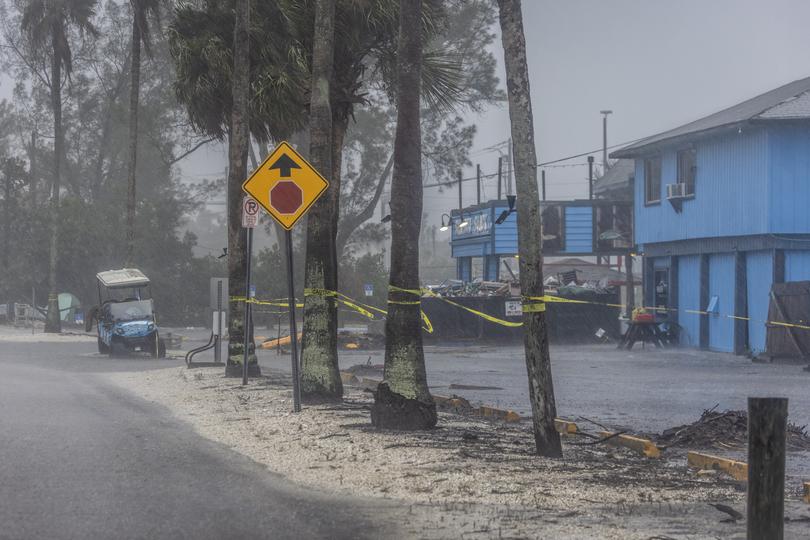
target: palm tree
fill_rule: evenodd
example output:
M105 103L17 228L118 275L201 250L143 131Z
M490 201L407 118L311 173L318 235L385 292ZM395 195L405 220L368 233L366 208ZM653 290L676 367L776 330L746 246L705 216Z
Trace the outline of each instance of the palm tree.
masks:
M394 38L398 22L398 0L371 2L341 0L335 6L334 70L330 86L332 125L331 171L321 171L329 175L331 196L325 198L323 212L308 216L308 223L318 222L325 248L314 245L307 247L307 268L324 268L323 272L310 272L304 280L309 288L335 290L337 282L337 258L336 241L343 141L355 106L363 103L369 67L379 70L389 93L393 93L395 54ZM301 98L309 95L313 41L314 3L289 0L274 2L257 2L254 8L257 14L251 29L251 61L250 132L258 141L287 138L306 124L309 103ZM177 71L176 91L195 128L222 139L228 129L232 102L230 31L233 27L233 15L228 3L209 0L200 8L182 4L169 30L169 40ZM317 339L304 338L302 379L311 381L320 380L319 368L310 374L310 367L328 365L330 374L337 371L336 311L329 300L322 302L310 297L303 335L311 333L313 313L326 310L314 318L328 321L326 328L312 333ZM429 105L446 104L459 96L460 68L435 52L424 64L425 100ZM426 35L436 34L443 11L440 0L428 0L425 4L421 26ZM232 311L230 332L235 332L242 316ZM242 273L230 273L231 283L242 283ZM316 356L320 357L317 362L309 362Z
M232 105L229 140L228 211L228 246L229 290L248 298L250 284L245 281L244 272L247 253L247 230L241 227L240 212L242 196L242 184L247 177L247 165L250 140L249 122L250 72L250 0L237 0L235 4L235 19L233 45ZM261 374L254 351L244 351L245 334L250 332L250 321L245 320L244 312L238 304L232 303L230 313L232 324L229 334L228 357L226 367L226 376L239 376L242 372L242 361L248 360L248 376L257 376ZM251 344L253 340L250 334Z
M368 68L378 70L388 90L393 93L396 58L394 38L398 24L399 0L383 0L375 2L360 2L345 0L335 3L333 69L330 85L332 122L332 151L329 189L308 216L305 280L307 289L336 291L338 282L338 224L340 201L342 156L346 132L356 106L364 103L369 79ZM302 391L311 401L338 400L342 397L342 385L339 379L337 345L337 305L334 297L314 294L305 297L305 305L302 350ZM430 58L424 71L427 91L425 95L428 104L446 104L459 95L460 67L440 54L435 54ZM316 17L312 3L287 0L279 3L290 25L290 31L300 41L302 50L314 52L315 46L312 21ZM442 2L438 0L425 1L424 17L416 22L427 35L437 34L438 22L444 14Z
M301 384L302 398L309 402L338 401L342 400L343 388L337 362L337 304L334 297L322 295L305 295L304 321L302 345L302 369ZM310 158L314 167L328 179L333 177L332 153L333 123L330 94L334 57L335 33L335 0L316 0L314 29L312 45L312 70L310 100ZM336 265L332 215L340 189L339 183L333 182L323 196L313 206L308 215L305 273L305 288L310 289L337 290Z
M418 242L422 213L422 191L420 105L422 57L422 34L421 30L422 0L400 0L397 59L397 123L394 147L394 161L391 185L391 254L389 286L389 306L386 327L386 350L383 382L378 386L371 415L372 422L377 428L400 429L427 429L435 426L437 419L436 407L428 390L422 342L419 291L419 255Z
M541 227L536 172L536 153L525 41L520 0L498 0L500 22L505 61L508 97L516 179L519 260L521 293L525 297L523 319L525 356L528 374L530 399L532 404L534 435L538 454L549 457L562 456L560 437L555 427L556 409L552 379L547 328L543 303L537 299L544 296L541 242Z
M141 62L141 47L142 43L148 56L151 56L149 17L159 20L161 0L130 0L133 18L131 48L131 66L129 126L129 156L127 186L126 219L126 240L127 244L126 259L128 266L133 263L134 255L135 233L136 190L136 172L138 129L138 114Z
M64 148L64 132L62 126L62 96L63 72L69 78L73 68L70 38L71 27L82 33L96 35L96 30L92 23L95 12L95 0L31 0L23 11L21 26L33 49L37 51L50 60L50 73L48 81L53 115L54 137L54 154L53 183L50 204L49 280L48 308L45 328L46 332L57 333L61 331L61 319L58 304L57 273L61 170Z

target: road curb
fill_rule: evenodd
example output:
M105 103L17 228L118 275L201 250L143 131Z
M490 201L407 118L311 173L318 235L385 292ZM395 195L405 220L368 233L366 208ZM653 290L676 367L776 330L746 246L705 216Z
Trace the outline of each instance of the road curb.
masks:
M744 462L738 461L732 459L691 451L687 451L687 467L703 470L718 470L728 474L738 481L747 481L748 477L748 464Z
M602 438L612 437L604 442L616 446L621 446L632 450L649 458L661 458L661 449L651 440L624 434L615 435L615 432L604 431L599 434Z

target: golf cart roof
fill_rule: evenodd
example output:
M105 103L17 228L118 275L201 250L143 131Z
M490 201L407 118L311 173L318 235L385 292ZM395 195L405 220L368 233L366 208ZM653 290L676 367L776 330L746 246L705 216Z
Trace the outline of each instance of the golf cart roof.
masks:
M101 284L108 288L138 287L148 285L150 281L140 270L134 269L121 269L119 270L112 270L98 273L96 277Z

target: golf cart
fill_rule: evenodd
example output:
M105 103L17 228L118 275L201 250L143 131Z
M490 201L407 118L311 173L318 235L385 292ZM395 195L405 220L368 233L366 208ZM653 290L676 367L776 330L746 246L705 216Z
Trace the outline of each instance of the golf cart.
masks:
M93 319L97 320L98 344L98 352L112 357L122 356L134 352L147 352L156 358L165 358L165 345L159 334L154 314L148 279L142 272L136 269L122 269L97 273L99 305L93 308L86 318L87 331L91 328Z

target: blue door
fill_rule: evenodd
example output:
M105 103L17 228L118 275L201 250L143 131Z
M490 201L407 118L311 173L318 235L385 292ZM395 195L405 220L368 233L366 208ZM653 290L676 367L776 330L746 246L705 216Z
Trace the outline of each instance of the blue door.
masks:
M680 326L680 343L683 346L696 347L700 346L700 315L696 312L706 308L700 306L700 255L678 257L678 322Z
M734 313L735 260L735 254L714 254L709 257L709 306L703 306L703 310L712 307L712 312L707 316L709 321L709 348L716 351L727 352L733 352L734 338Z
M770 288L773 281L773 257L771 251L754 251L746 253L747 279L747 286L748 324L748 331L749 347L752 353L757 354L764 352L766 347L766 322L768 314Z

